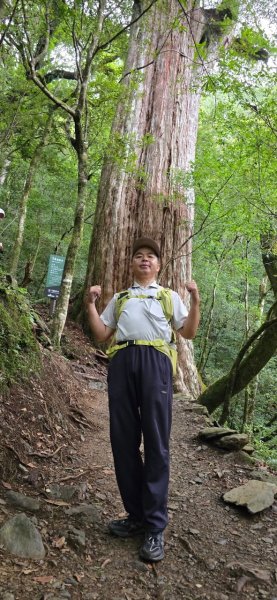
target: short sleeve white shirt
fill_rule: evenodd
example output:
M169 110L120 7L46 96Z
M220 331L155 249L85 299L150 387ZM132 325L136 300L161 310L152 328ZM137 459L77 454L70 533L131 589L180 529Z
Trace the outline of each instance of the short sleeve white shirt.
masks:
M116 319L116 300L119 295L118 293L114 295L103 312L100 317L103 323L112 329L116 329L116 341L119 342L126 340L141 340L152 341L156 339L162 339L169 344L172 339L172 328L176 330L181 329L188 314L187 308L177 292L172 290L173 314L170 324L167 320L164 314L161 303L156 297L158 291L163 288L155 282L146 287L142 287L138 283L134 282L133 286L127 289L133 295L124 302L118 321ZM142 294L147 297L144 298L135 297Z

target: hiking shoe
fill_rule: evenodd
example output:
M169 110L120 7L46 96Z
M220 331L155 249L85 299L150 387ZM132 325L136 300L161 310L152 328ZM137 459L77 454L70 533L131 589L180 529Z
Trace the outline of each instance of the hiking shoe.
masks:
M145 538L143 546L141 547L139 557L146 561L153 562L162 560L164 557L164 539L163 532L150 532L145 533Z
M111 521L108 525L109 532L116 536L123 538L132 537L140 534L144 532L145 528L143 527L142 523L128 517L124 519L115 520Z

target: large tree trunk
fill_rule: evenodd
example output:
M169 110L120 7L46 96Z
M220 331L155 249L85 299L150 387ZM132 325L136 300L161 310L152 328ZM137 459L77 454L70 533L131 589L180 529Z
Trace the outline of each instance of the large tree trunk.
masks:
M185 282L191 279L191 239L194 217L194 195L184 178L195 156L200 91L198 85L201 68L195 45L200 41L205 25L205 13L200 9L194 9L195 3L189 0L186 10L188 20L176 0L169 0L163 5L156 3L146 16L133 25L130 36L130 43L123 81L123 93L112 128L111 145L115 139L119 148L124 149L125 157L113 159L108 157L103 167L94 226L90 248L86 284L102 283L102 294L99 309L103 309L115 291L126 288L131 282L130 265L133 241L137 236L146 235L153 237L161 246L163 270L161 283L174 289L188 302L185 290ZM194 395L200 390L194 362L192 344L179 339L179 355L178 388ZM139 3L135 3L135 14L140 8Z

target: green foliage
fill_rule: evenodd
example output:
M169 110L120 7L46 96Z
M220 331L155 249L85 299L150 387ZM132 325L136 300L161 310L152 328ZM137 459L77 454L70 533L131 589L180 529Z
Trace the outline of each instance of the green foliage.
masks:
M275 434L275 438L272 441L273 446L270 446L266 443L256 438L255 437L253 441L255 449L255 456L261 459L269 464L269 466L275 470L277 470L277 452L276 448L277 442L277 437Z
M7 284L5 275L1 270L0 275L0 362L1 366L0 381L0 389L3 389L10 384L27 376L32 372L36 372L40 364L40 354L38 345L33 332L33 320L29 303L24 290L12 286Z
M276 126L276 84L273 71L259 68L250 80L245 64L232 50L219 75L212 79L218 91L203 96L201 109L196 160L192 170L196 195L196 216L193 258L195 279L199 281L202 300L202 321L196 344L196 358L201 357L214 291L215 293L213 312L202 375L204 382L208 385L228 372L247 336L257 329L260 317L260 307L259 286L265 274L261 258L260 235L276 227ZM254 416L254 442L259 444L259 453L266 459L276 460L274 445L268 442L259 443L261 437L269 431L267 424L277 387L276 360L272 359L260 374ZM244 396L243 391L232 400L230 424L240 430L243 418ZM264 315L272 303L273 295L269 289L265 299ZM249 333L246 328L246 316L249 324ZM248 306L244 303L248 292ZM215 417L220 418L221 409ZM248 243L248 256L245 250Z
M270 53L274 53L274 49L267 38L259 31L255 31L249 27L244 27L241 31L239 37L235 38L233 44L233 48L237 54L242 56L248 59L256 60L262 60L266 62L268 60Z

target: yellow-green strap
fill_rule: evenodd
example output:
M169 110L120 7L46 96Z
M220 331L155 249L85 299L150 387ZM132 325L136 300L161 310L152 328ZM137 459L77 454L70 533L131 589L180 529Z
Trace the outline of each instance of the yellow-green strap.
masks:
M171 361L173 370L174 376L176 372L177 360L177 351L162 339L157 339L152 341L140 340L134 340L132 344L127 343L129 342L124 343L116 344L106 350L106 354L108 355L110 359L120 350L129 346L130 345L142 345L155 347L159 351L167 355Z
M124 343L116 344L106 350L106 354L108 355L112 354L117 351L130 345L143 345L158 347L164 346L166 343L161 339L157 339L155 340L150 341L144 340L134 340L133 339L132 344L127 343L129 342Z

